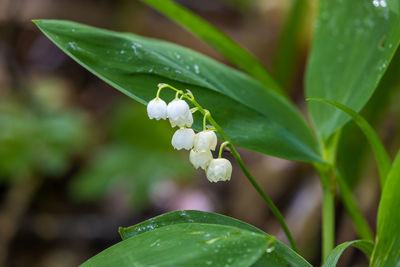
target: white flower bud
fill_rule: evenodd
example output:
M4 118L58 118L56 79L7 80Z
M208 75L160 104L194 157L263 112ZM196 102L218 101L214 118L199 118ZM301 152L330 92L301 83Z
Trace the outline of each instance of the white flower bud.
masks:
M192 129L188 129L180 128L182 129L178 129L174 134L172 138L172 144L175 149L179 150L183 149L190 150L193 146L193 142L195 135L194 131Z
M219 158L217 159L213 159L210 163L206 172L207 179L211 182L226 181L230 180L232 172L232 166L229 160L223 158Z
M183 100L177 99L175 99L168 104L167 109L167 113L172 127L179 126L177 127L182 127L186 126L190 127L193 122L193 118L188 104Z
M213 158L213 157L210 150L208 150L204 152L196 152L193 150L190 151L190 155L189 157L190 161L195 168L198 169L199 167L205 170L207 170L206 169Z
M203 152L209 150L215 150L217 143L217 137L214 131L204 131L196 134L194 141L194 150L197 152Z
M147 112L150 119L154 119L155 118L156 120L165 119L167 118L167 104L163 100L159 98L155 98L148 103L147 108Z

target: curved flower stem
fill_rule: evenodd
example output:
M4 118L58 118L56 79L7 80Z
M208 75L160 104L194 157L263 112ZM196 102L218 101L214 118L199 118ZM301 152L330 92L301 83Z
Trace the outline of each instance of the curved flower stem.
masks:
M182 91L170 85L166 84L158 84L159 90L157 96L162 89L167 87L177 92L177 94L182 94L182 98L183 97L187 99L203 114L204 118L203 125L207 119L213 126L220 135L225 142L229 142L224 144L224 146L228 145L230 149L233 156L239 165L245 175L249 181L264 200L271 210L274 215L277 219L284 231L290 243L293 250L298 252L298 250L292 235L282 215L279 210L273 202L267 195L259 185L254 178L250 173L242 160L239 154L228 137L222 129L212 117L208 110L203 109L197 102L190 91L186 94Z
M208 121L214 126L216 130L221 136L225 141L229 142L229 147L233 156L250 182L256 190L261 196L269 207L274 215L277 219L284 231L290 243L293 250L298 252L298 250L292 235L282 215L279 210L270 198L266 194L263 190L258 184L254 178L250 173L242 160L239 154L233 145L228 137L222 129L216 122L212 117L210 113L207 116ZM207 112L193 99L188 98L198 109L204 116Z
M218 158L221 158L223 150L225 147L226 146L230 144L230 142L228 141L223 142L220 146L219 155L218 153Z

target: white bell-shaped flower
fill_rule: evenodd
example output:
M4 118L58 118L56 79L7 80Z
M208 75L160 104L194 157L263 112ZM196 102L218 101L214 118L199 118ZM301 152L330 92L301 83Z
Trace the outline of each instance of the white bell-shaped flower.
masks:
M157 119L155 120L166 119L167 117L167 104L163 100L159 98L155 98L148 103L147 108L148 117L151 119Z
M191 126L193 122L193 118L188 104L183 100L179 99L175 99L168 104L167 109L167 114L170 121L172 127L178 126L179 127L183 127L185 126L189 127Z
M194 141L194 151L199 152L203 152L209 150L215 150L217 143L217 137L214 131L204 131L196 134Z
M180 128L182 129L178 129L174 134L172 138L172 145L175 149L179 150L184 149L189 150L193 147L193 143L195 135L193 129L188 129Z
M232 166L229 160L223 158L219 158L217 159L213 159L210 163L207 169L206 173L207 179L211 182L226 181L230 180L232 172Z
M193 150L190 151L190 155L189 157L190 161L195 168L198 169L199 167L205 170L206 170L209 164L213 158L211 151L209 150L202 152L196 152Z

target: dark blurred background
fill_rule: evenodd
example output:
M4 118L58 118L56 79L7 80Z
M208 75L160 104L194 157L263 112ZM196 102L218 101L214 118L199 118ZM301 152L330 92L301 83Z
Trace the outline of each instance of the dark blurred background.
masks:
M189 47L229 64L210 47L164 17L138 1L118 0L0 0L0 266L75 266L120 240L117 230L119 226L129 226L165 212L180 209L194 209L217 212L243 220L260 228L286 242L280 227L264 203L235 164L231 182L214 184L209 183L201 171L194 170L188 163L188 153L175 151L170 144L173 132L167 122L156 122L148 120L145 107L124 96L85 70L53 45L30 21L34 19L67 19L117 31L124 31L166 40ZM286 90L301 110L305 110L302 79L313 26L317 0L187 0L178 2L212 23L255 54ZM274 158L241 149L240 151L254 176L282 211L299 245L302 255L316 265L320 260L320 206L321 194L318 179L309 165ZM362 209L373 228L378 204L378 180L374 161L364 137L352 123L344 128L339 153L339 163L349 183L355 191ZM398 132L400 108L399 104L399 56L396 56L375 95L362 113L375 126L392 155L400 143ZM350 220L339 201L337 205L337 243L357 238ZM361 253L349 249L341 261L341 266L367 265ZM232 159L228 152L225 157Z

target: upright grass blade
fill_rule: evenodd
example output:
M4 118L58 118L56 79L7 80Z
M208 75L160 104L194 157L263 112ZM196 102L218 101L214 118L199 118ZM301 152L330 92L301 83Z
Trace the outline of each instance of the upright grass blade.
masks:
M370 240L372 241L374 237L372 232L355 199L345 180L343 178L340 172L336 169L335 171L336 175L336 181L339 187L341 199L352 221L354 226L357 233L361 239Z
M283 92L271 76L254 56L245 49L219 30L217 29L209 23L178 4L170 0L141 0L152 7L165 15L191 32L206 42L222 54L229 60L235 64L240 68L258 80L267 88L283 95Z
M277 45L274 58L274 71L275 77L283 89L288 90L292 87L294 76L299 59L299 49L300 39L304 34L303 28L305 20L305 16L306 12L309 8L309 0L292 0L293 3L287 19Z
M384 187L381 196L378 213L377 228L377 235L374 249L371 262L372 262L371 266L376 267L385 266L400 266L400 233L399 229L400 221L400 214L399 210L400 204L400 198L399 194L400 188L400 151L399 151L388 176Z
M352 241L348 241L343 243L339 245L331 252L326 260L322 266L323 267L335 267L340 257L344 251L346 249L351 246L353 246L359 249L364 252L365 255L369 258L370 258L373 248L373 242L369 240L356 240Z
M307 101L317 101L326 103L331 105L335 107L344 112L351 117L354 121L361 129L367 138L374 152L375 156L378 166L380 177L381 185L383 189L383 185L384 187L386 177L391 167L391 160L387 152L375 131L364 118L352 109L334 101L329 100L325 99L313 98L308 98Z

